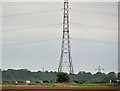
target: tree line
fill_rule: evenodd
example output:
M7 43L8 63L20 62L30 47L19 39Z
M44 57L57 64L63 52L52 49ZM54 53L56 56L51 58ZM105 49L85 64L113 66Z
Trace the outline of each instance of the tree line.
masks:
M54 71L47 72L49 71L41 72L43 71L31 72L30 70L24 69L15 70L13 69L10 69L6 70L0 70L2 73L2 80L5 81L26 81L28 80L32 82L43 80L41 81L46 81L44 80L49 81L56 82L56 77L57 79L56 75L57 77L57 73L56 71L52 72ZM80 72L76 74L72 74L70 75L72 80L83 82L109 82L110 80L117 81L115 80L120 80L120 71L119 73L111 72L110 72L107 74L99 72L98 72L94 74L93 74L89 72L80 71Z

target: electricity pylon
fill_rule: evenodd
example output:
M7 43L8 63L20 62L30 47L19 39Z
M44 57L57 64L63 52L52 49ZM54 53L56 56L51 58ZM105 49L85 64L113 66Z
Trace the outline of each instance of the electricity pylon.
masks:
M64 11L63 26L63 31L62 42L61 53L59 65L58 70L58 72L70 72L68 73L73 74L74 73L72 61L71 54L70 42L69 27L69 5L68 0L64 0Z
M105 69L101 68L101 66L100 65L97 69L94 69L98 71L99 72L103 72L101 71Z

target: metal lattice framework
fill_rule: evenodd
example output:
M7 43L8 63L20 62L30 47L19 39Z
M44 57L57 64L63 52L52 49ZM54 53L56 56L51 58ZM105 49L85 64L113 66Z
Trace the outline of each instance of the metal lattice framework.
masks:
M101 66L100 65L97 69L94 69L98 71L99 72L103 72L101 71L105 69L101 68Z
M63 27L63 32L62 43L61 52L60 61L59 65L58 72L64 72L65 71L65 67L68 71L68 72L73 74L74 73L72 61L71 54L70 42L69 27L69 5L68 0L65 0L64 3L64 12Z

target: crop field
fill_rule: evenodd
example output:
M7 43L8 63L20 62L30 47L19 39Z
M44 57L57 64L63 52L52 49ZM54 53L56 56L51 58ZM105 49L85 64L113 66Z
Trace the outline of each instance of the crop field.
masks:
M3 83L2 86L3 90L1 91L65 91L63 90L68 91L120 91L118 90L119 88L119 84L117 83L85 83L81 84L77 83Z

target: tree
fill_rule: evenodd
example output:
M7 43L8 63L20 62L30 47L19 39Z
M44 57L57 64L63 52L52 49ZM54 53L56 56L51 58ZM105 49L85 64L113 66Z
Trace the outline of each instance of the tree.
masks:
M99 80L97 81L101 81L105 78L105 74L100 72L98 72L92 76L94 77L92 78L97 78Z
M99 82L99 79L98 78L95 78L91 79L91 82Z
M90 81L92 78L92 74L89 72L87 73L83 71L80 71L77 75L77 79L79 80L83 79L81 80Z
M120 71L118 74L118 80L120 80Z
M30 80L31 82L35 82L40 80L44 80L56 82L57 80L55 79L58 79L58 81L59 82L63 82L65 81L63 80L64 81L59 80L58 77L57 76L58 73L56 72L47 72L49 71L43 72L40 71L36 72L31 72L30 70L24 69L15 70L13 69L7 69L9 70L0 70L0 72L2 71L2 75L1 73L2 78L3 81L23 81ZM93 81L93 82L95 81L96 82L98 81L109 82L109 80L117 81L115 80L119 79L120 81L120 72L119 72L117 77L117 74L115 72L111 72L107 74L98 72L95 74L91 74L90 72L86 72L82 71L77 74L69 74L69 76L66 72L68 79L69 80L64 82L66 82L72 81L89 82ZM64 77L66 77L65 75Z
M109 82L111 80L116 81L117 79L116 73L115 72L111 72L107 74L103 80L104 81Z
M70 78L68 74L63 72L58 72L56 81L61 83L64 82L69 82L70 80Z

